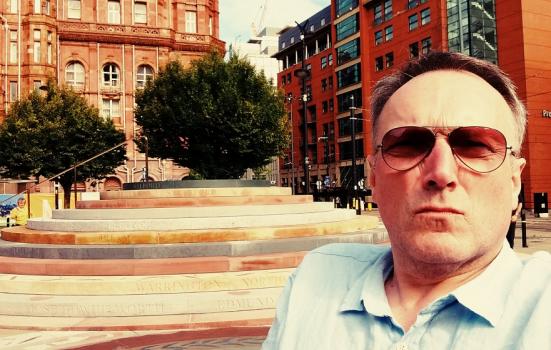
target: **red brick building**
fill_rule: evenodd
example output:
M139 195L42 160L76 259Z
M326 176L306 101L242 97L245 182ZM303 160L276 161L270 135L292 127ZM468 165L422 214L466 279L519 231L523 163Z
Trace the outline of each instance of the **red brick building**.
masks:
M138 0L32 0L28 1L7 0L0 3L0 19L2 27L0 39L0 118L4 118L11 103L44 84L49 77L54 77L59 83L68 85L81 92L90 103L97 106L104 117L113 119L115 125L125 131L127 138L135 136L137 127L134 120L135 90L140 88L148 78L153 77L170 59L178 59L186 64L214 48L224 50L224 44L219 38L219 23L218 0L184 0L162 1ZM100 185L101 189L118 188L124 182L139 181L146 158L130 144L127 148L129 160ZM188 171L165 161L150 158L149 173L152 180L181 179Z
M531 207L534 192L551 192L551 158L547 151L551 145L551 35L551 2L532 0L352 0L332 0L330 8L323 9L331 14L331 49L307 57L306 63L316 67L319 59L330 54L334 57L330 73L313 70L308 85L313 87L307 108L319 108L328 98L335 110L322 122L332 133L329 163L325 164L325 159L311 155L311 184L324 177L326 168L338 187L350 185L351 145L349 110L352 95L354 100L356 123L357 178L365 177L369 170L364 156L371 152L371 131L368 119L370 92L374 83L410 58L434 49L461 52L497 63L517 84L520 97L525 103L529 112L527 135L523 151L528 164L523 176L527 205ZM297 60L284 63L279 76L280 86L295 96L300 95L300 85L283 83L282 79L301 66L301 42L295 38L293 46L281 47L287 39L283 34L280 38L280 52L275 56L284 61L294 49ZM304 175L300 165L304 156L303 150L294 148L295 177L301 182ZM333 80L332 98L325 95L323 89L315 90L321 80ZM299 122L294 120L294 134L302 135ZM291 179L292 169L284 169L281 177ZM322 152L321 145L309 147L309 152ZM319 122L313 127L318 134L324 132ZM297 102L291 109L300 116Z

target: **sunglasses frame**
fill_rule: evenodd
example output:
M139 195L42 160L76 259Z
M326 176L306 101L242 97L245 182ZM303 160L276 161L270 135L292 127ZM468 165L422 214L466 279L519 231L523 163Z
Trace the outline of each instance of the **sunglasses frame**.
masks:
M419 161L415 163L411 166L404 169L398 169L389 164L389 163L385 157L385 152L383 152L383 141L387 135L389 133L398 129L411 128L429 130L434 136L434 141L436 141L437 134L443 134L449 141L449 135L460 129L469 128L473 128L488 129L494 131L498 134L501 135L504 141L505 149L502 159L496 167L490 170L482 171L475 169L471 166L460 156L456 152L452 146L448 143L453 154L461 163L471 170L478 173L489 173L498 169L505 161L508 151L512 155L516 157L518 156L516 152L512 150L512 146L508 146L506 136L500 131L493 128L481 126L471 126L449 127L418 126L417 126L408 125L410 126L406 126L396 127L389 130L384 134L380 144L376 145L375 155L381 150L381 156L384 162L392 169L398 171L408 171L419 165L422 162L432 153L436 142L434 142L429 150L421 157ZM450 130L449 132L445 132L445 130Z

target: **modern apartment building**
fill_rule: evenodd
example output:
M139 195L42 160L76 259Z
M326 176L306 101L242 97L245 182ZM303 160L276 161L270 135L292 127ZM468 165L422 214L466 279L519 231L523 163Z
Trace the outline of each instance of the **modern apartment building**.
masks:
M339 186L347 186L350 182L351 151L350 108L354 102L356 123L356 158L358 178L365 177L369 170L364 156L371 152L371 127L368 119L370 92L374 83L410 58L423 54L431 50L446 50L464 53L496 63L511 76L518 87L519 95L526 105L529 113L527 135L523 148L523 156L529 161L523 177L525 195L528 207L532 207L534 192L551 192L551 160L547 154L551 144L551 36L551 1L522 0L332 0L329 11L331 15L330 31L332 56L335 62L323 76L313 73L310 79L312 99L308 101L308 106L316 106L329 99L333 101L334 109L331 116L333 120L325 120L334 131L334 156L327 165L318 158L312 163L311 184L320 179L322 174L318 169L330 169L329 176ZM301 66L301 43L295 41L293 48L296 52L296 60L285 60L287 55L280 38L280 51L277 56L283 63L283 69L279 75L279 85L289 93L299 91L295 85L284 84L284 78ZM331 78L334 83L331 97L323 95L323 89L316 89L320 81ZM304 153L294 150L295 163L300 164ZM294 133L301 133L300 124L294 123ZM304 176L298 166L295 170L297 177ZM307 63L320 55L306 58ZM282 176L290 176L282 170Z
M7 0L0 3L0 18L2 29L0 36L0 92L0 118L4 118L12 102L45 84L49 77L55 78L59 84L66 84L82 94L90 103L98 107L102 116L113 120L116 126L123 130L129 139L137 135L137 127L134 117L135 90L143 87L147 79L153 77L170 60L177 59L185 64L213 49L224 50L224 44L219 38L219 23L218 0L182 0L160 1L138 0L33 0L29 1ZM100 184L100 189L115 189L125 182L140 181L145 163L145 156L139 153L132 143L127 146L128 162ZM187 174L187 169L176 166L171 162L149 159L149 177L153 180L180 179Z

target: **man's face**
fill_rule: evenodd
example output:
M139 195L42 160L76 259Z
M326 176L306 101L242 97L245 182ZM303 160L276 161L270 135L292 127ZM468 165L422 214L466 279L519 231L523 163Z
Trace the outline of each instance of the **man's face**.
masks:
M373 166L370 179L383 221L388 230L393 250L409 257L412 262L462 264L490 254L497 254L503 242L511 217L511 210L515 207L520 186L520 174L524 165L524 160L515 158L509 154L499 168L489 173L478 173L468 168L454 157L446 137L439 135L431 152L420 164L407 171L398 171L389 167L382 158L380 150L370 161ZM470 73L457 71L433 71L414 78L393 94L384 107L378 122L378 133L374 135L377 145L388 130L402 126L454 127L461 126L482 126L494 128L504 134L509 146L515 138L512 112L499 93L482 79Z

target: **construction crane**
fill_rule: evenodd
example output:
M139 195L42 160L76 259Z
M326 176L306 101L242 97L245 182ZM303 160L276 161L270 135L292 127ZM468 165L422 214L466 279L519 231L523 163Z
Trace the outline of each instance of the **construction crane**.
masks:
M260 30L262 30L264 25L266 15L267 11L268 5L269 0L264 0L264 3L260 6L256 16L255 17L255 21L251 23L251 33L253 37L259 36L258 35Z

